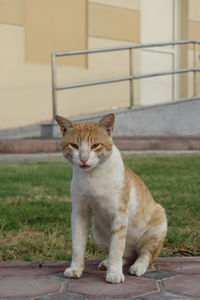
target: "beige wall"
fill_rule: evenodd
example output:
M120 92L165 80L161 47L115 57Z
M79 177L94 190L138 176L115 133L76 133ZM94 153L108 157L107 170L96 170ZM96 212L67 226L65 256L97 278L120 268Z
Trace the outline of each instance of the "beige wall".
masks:
M0 0L0 39L1 43L0 52L0 129L10 128L32 124L52 119L51 75L50 58L50 52L58 50L68 50L78 48L87 48L87 0L66 1L60 0L56 1L52 0L45 1L30 0ZM63 65L72 65L84 68L86 67L87 58L82 58L78 57L74 60L59 62ZM66 77L71 77L68 71Z
M124 107L128 107L130 103L129 82L118 82L120 83L115 83L96 86L85 88L73 89L65 91L61 91L57 93L58 99L57 103L58 105L58 113L61 114L65 111L65 115L73 116L82 114L83 113L88 113ZM89 80L95 80L128 75L129 73L129 51L120 51L118 52L99 54L92 54L88 56L88 69L82 70L80 73L80 70L60 68L58 69L57 76L58 83L66 82L66 77L68 82L77 82ZM129 44L128 42L116 41L106 39L102 39L93 37L89 37L88 42L89 48L108 47L112 47ZM139 74L139 53L135 52L134 56L135 66L135 72ZM136 102L139 97L139 91L136 84L135 93L134 92Z
M115 46L129 44L126 40L135 41L135 33L139 39L139 23L134 34L129 34L130 38L122 40L123 36L110 25L110 36L106 36L106 28L95 33L96 21L90 14L89 19L89 31L87 27L87 13L94 9L96 14L103 18L112 13L117 23L116 12L123 22L123 30L128 30L130 19L123 16L134 16L134 22L139 22L138 0L130 1L121 1L102 3L89 2L89 7L87 11L87 0L60 0L56 1L52 0L14 0L0 0L0 5L5 14L0 14L0 37L2 45L0 49L1 70L0 91L0 129L22 126L44 121L51 120L52 112L51 79L50 52L75 49ZM57 93L58 99L58 113L67 116L71 116L110 109L114 107L123 107L129 105L129 82L110 84L102 86L71 90ZM86 57L79 57L61 60L57 58L57 83L66 83L120 76L129 74L129 60L128 51L105 55L90 55ZM140 57L135 54L138 62ZM100 6L99 12L95 9Z
M52 51L118 46L141 42L141 0L56 0L0 0L0 39L1 43L0 52L0 129L10 128L32 124L52 119L51 75L50 55ZM58 113L67 117L115 108L125 107L129 106L130 86L129 81L92 87L75 89L57 92L58 100ZM71 58L57 59L57 83L61 84L129 75L129 57L128 50L104 54L94 54L86 56ZM190 38L199 39L200 26L200 0L181 0L185 6L185 18L182 22L182 38ZM134 51L134 74L141 74L141 51ZM141 105L140 81L136 80L134 87L135 104ZM192 95L192 73L183 79L184 87L188 85L188 95ZM188 56L188 65L192 65L193 59L191 50ZM184 57L181 65L187 64L187 51L184 50ZM147 104L153 103L149 99ZM186 94L186 89L182 94Z
M110 6L97 3L89 3L88 17L89 27L89 36L92 36L101 38L105 38L115 40L127 41L132 42L140 42L140 12L136 10L117 7Z
M188 0L189 10L188 14L189 20L193 20L200 21L200 1L198 0Z
M90 0L87 2L92 3L96 3L110 6L111 7L118 7L123 9L127 9L140 10L140 6L141 6L140 0Z
M124 45L128 45L131 43L140 43L140 12L141 0L88 0L88 26L89 48L94 48L111 47ZM128 51L119 51L110 53L92 56L88 56L89 62L89 69L90 67L90 60L94 61L94 67L95 65L95 56L98 67L94 74L94 78L99 79L129 75L130 74L129 57ZM98 105L102 105L103 110L114 107L116 108L129 106L130 102L130 82L120 82L122 83L110 84L100 87L96 87L97 90L102 89L103 97L98 92L94 95L98 98L97 101ZM139 74L140 64L140 51L134 51L133 57L134 65L134 74ZM140 81L135 81L133 92L134 94L134 104L140 104ZM103 60L103 56L105 56L104 63ZM95 103L94 99L91 103Z
M27 0L0 0L0 23L4 23L9 24L19 25L23 26L24 24L25 13L24 9L25 1Z
M16 126L21 126L51 119L52 114L51 95L51 73L50 66L46 65L40 65L28 63L24 63L24 52L23 48L24 42L24 31L23 27L7 25L0 25L0 35L2 36L1 32L5 32L4 49L4 53L0 48L0 56L4 55L2 68L6 71L0 83L0 87L1 99L5 100L1 102L0 114L1 112L0 125L1 129ZM121 82L123 83L108 84L95 87L83 88L57 92L58 99L57 103L58 113L67 116L72 116L114 108L125 107L129 105L129 82ZM98 54L94 55L89 55L88 60L89 69L69 67L57 67L57 84L98 79L103 79L106 77L116 77L129 74L129 53L126 51L121 52L109 53L105 55ZM90 37L88 43L90 48L124 45L128 43ZM8 54L5 49L11 49ZM135 55L135 61L139 61ZM6 64L9 59L10 65ZM12 50L15 46L15 51Z
M2 43L0 49L0 58L1 62L0 79L0 129L9 128L31 124L47 119L51 118L51 94L50 83L51 79L50 74L50 66L40 66L33 64L24 64L24 27L4 24L0 24L0 35Z
M188 39L200 40L200 1L198 0L188 0ZM188 93L189 97L194 95L193 82L193 73L188 74ZM194 65L194 48L192 44L189 48L188 55L188 65L191 67L195 66ZM198 91L198 95L200 95L200 85L199 83L197 87ZM196 67L200 67L200 61L198 61L198 66ZM200 79L198 73L198 83ZM199 52L198 56L199 58L200 50Z
M88 25L88 13L87 0L56 0L58 1L50 0L0 0L0 24L4 23L6 24L23 26L25 30L25 58L26 62L41 64L50 64L50 54L54 51L64 51L76 49L87 49ZM71 65L79 67L87 67L87 57L76 56L78 57L71 57L62 61L62 59L58 62L62 65Z
M193 39L200 40L200 5L200 1L198 0L188 0L188 10L189 8L188 15L188 37L189 39Z
M54 51L64 51L78 49L87 49L87 1L85 0L43 0L26 0L25 11L25 36L26 58L26 62L41 64L50 64L50 54ZM87 62L86 57L81 56L77 56L72 58L61 61L61 65L71 65L79 67L86 67Z

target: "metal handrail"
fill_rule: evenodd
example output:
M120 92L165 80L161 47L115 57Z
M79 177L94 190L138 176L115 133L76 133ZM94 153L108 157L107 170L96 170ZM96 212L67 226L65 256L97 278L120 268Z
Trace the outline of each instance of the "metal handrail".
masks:
M198 57L197 58L198 50L198 46L200 43L200 41L196 40L180 40L182 41L167 42L157 43L135 44L124 46L105 48L90 49L82 50L78 50L61 52L53 52L51 55L52 79L52 89L53 111L53 118L54 120L57 113L56 104L56 92L60 90L82 87L97 85L116 82L125 81L130 80L130 107L133 107L134 103L133 98L133 88L132 84L134 80L160 76L163 76L177 74L191 72L193 72L194 76L194 98L197 97L197 72L200 72L200 68L197 67L197 63ZM56 85L56 57L65 56L85 54L98 53L118 51L122 51L123 50L129 50L129 55L130 75L100 80L82 81L84 82L74 83L70 84ZM132 51L136 49L142 49L156 47L172 46L181 45L187 45L192 43L194 46L194 68L186 68L167 71L136 75L132 75L133 66L132 57Z

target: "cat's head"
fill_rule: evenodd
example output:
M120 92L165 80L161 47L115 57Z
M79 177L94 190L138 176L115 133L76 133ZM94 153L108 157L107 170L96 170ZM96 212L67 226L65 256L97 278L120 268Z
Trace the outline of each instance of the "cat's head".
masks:
M60 127L63 137L61 142L61 146L64 155L67 159L70 162L74 165L86 170L90 170L94 168L109 158L112 153L112 135L114 123L114 114L108 114L103 117L99 122L93 122L89 121L83 122L75 122L56 115L56 120Z

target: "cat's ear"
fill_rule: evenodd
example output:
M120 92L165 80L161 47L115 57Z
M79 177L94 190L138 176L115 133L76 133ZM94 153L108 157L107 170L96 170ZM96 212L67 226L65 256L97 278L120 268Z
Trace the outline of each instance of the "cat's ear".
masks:
M113 113L106 115L100 120L98 124L99 124L99 126L105 129L109 136L112 136L113 129L114 127L114 123L115 117Z
M66 134L69 129L73 127L73 122L69 120L57 115L55 119L56 119L57 122L60 127L61 132L63 136Z

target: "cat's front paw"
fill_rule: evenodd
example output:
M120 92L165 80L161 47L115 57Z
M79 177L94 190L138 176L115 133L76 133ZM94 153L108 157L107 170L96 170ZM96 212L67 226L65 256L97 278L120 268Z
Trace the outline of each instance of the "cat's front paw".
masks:
M110 283L116 283L114 284L124 282L125 278L123 274L124 273L118 272L107 272L106 277L106 281Z
M76 278L74 279L80 278L82 274L82 270L73 268L69 267L71 268L67 268L64 272L64 276L68 278Z

